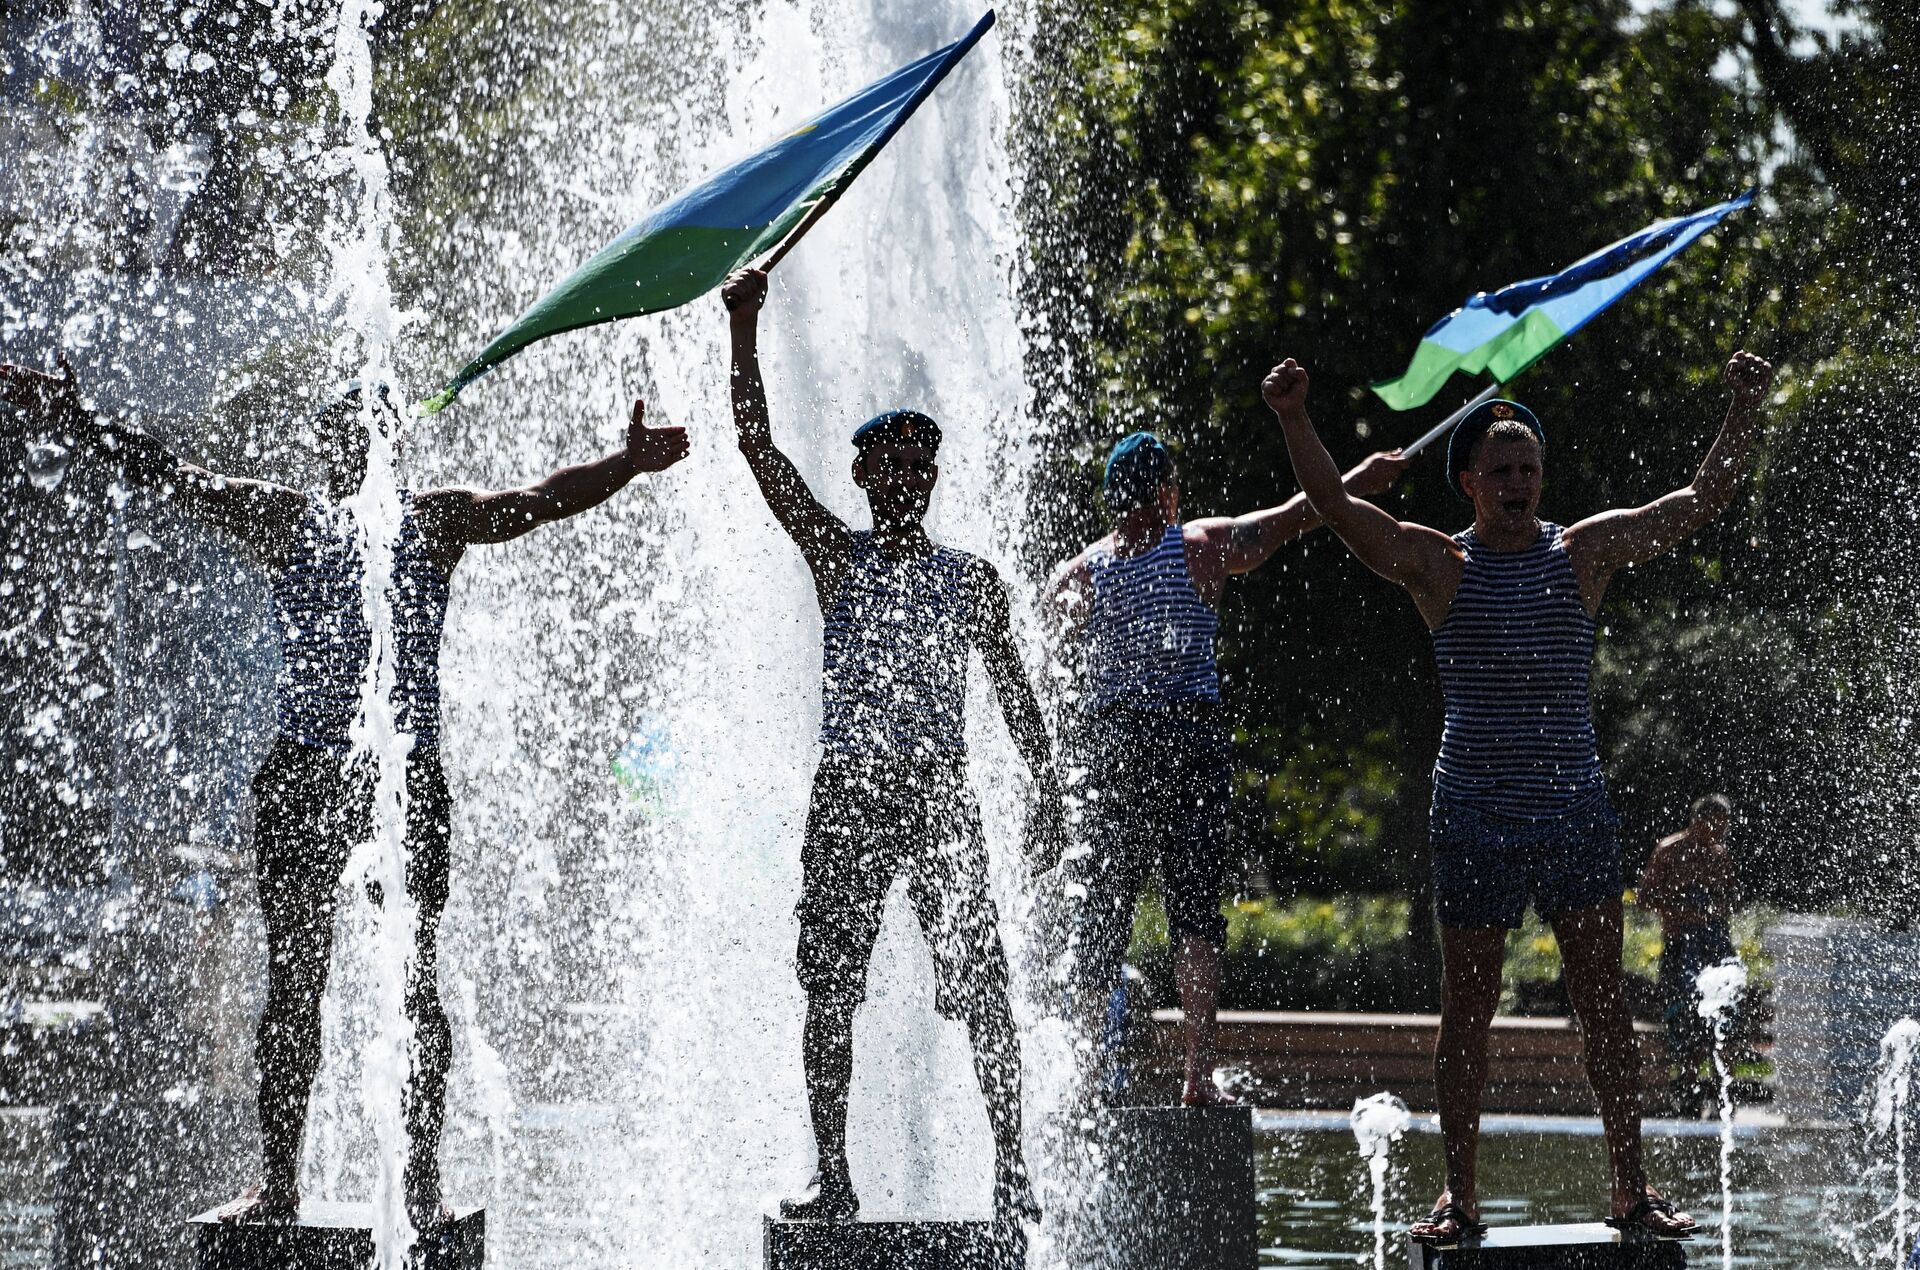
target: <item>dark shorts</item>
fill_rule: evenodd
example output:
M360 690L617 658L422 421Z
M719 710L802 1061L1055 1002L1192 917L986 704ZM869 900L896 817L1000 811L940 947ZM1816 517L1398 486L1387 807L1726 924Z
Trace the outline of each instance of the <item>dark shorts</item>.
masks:
M1679 927L1663 945L1659 969L1659 981L1670 1053L1697 1053L1713 1044L1713 1024L1699 1013L1698 977L1701 971L1737 955L1728 926L1717 922L1703 925Z
M1008 971L997 928L997 914L986 885L987 862L978 809L966 784L963 764L931 771L924 763L905 769L827 753L815 773L802 852L802 895L796 910L800 928L796 961L800 983L810 997L856 1005L865 998L868 963L882 922L886 896L896 877L905 876L911 906L931 949L936 969L936 1007L944 1017L964 1020L977 1009L1008 999Z
M372 769L365 759L355 763L348 753L278 739L254 778L256 862L260 900L267 919L313 912L316 897L330 898L352 850L372 836ZM407 764L408 816L408 892L423 916L438 917L449 896L451 799L437 748L410 754Z
M1220 905L1229 876L1229 811L1231 751L1227 732L1213 707L1169 712L1109 711L1093 720L1084 836L1091 853L1076 864L1072 877L1087 889L1073 932L1074 972L1079 982L1104 986L1115 982L1131 936L1136 899L1150 874L1158 871L1173 942L1192 935L1224 948L1227 927Z
M1543 919L1578 911L1620 898L1622 883L1619 818L1604 790L1570 811L1544 821L1508 819L1457 803L1436 789L1430 819L1436 916L1440 926L1455 928L1520 927L1529 899Z

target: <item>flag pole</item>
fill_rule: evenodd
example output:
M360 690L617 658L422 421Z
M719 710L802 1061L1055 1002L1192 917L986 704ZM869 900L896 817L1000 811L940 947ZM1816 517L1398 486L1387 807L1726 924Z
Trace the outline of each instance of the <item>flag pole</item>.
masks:
M759 267L762 272L770 272L799 242L812 227L821 219L851 182L842 182L824 194L795 226L775 247L772 252Z
M1402 457L1410 458L1443 435L1476 406L1497 396L1504 386L1496 381L1467 401L1459 408L1411 444L1401 448Z

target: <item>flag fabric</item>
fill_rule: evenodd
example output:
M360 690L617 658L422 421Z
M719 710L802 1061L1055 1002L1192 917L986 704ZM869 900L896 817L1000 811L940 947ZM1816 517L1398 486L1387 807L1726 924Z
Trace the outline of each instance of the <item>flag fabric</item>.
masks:
M1499 383L1511 380L1731 213L1749 205L1754 194L1751 189L1736 198L1691 215L1661 221L1588 256L1556 274L1516 283L1493 293L1479 292L1425 333L1407 371L1398 378L1372 384L1374 392L1391 408L1402 411L1428 403L1453 372L1490 372Z
M731 273L780 242L820 201L836 197L864 168L996 20L990 9L963 39L916 60L831 107L799 127L650 212L530 307L422 406L429 414L450 404L469 383L530 344L553 334L679 306L712 290Z

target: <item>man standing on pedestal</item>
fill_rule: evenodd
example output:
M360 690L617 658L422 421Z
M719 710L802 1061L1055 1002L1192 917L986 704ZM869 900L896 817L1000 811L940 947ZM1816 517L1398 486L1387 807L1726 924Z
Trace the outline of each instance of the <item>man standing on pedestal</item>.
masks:
M345 504L361 487L367 464L370 426L395 431L400 418L381 387L370 402L356 385L314 418L311 439L326 468L323 490L305 492L265 481L222 476L179 460L151 436L93 415L73 379L0 364L0 399L40 423L108 448L133 480L168 497L195 518L239 541L268 573L283 654L276 690L277 738L253 780L257 881L268 950L267 993L256 1040L263 1165L261 1179L221 1211L224 1220L293 1220L299 1211L298 1169L311 1089L321 1058L321 1006L333 944L337 886L352 849L372 836L373 761L350 745L372 649L362 592L363 561L355 519ZM404 1106L410 1145L403 1186L410 1220L422 1232L444 1218L438 1157L452 1034L438 995L437 930L449 892L451 801L441 760L438 661L451 575L470 545L504 542L601 504L641 472L660 472L687 455L685 429L648 427L636 401L624 447L595 461L562 469L530 487L493 491L453 488L401 494L402 516L392 566L395 725L413 740L406 762L407 891L418 912L405 1004L414 1035Z
M1058 849L1060 797L1048 739L1010 632L1010 601L988 562L931 542L922 523L938 472L939 425L923 414L894 410L868 421L853 435L853 478L868 498L873 528L855 532L816 499L790 460L774 445L757 355L757 322L768 291L765 272L745 269L729 278L721 294L731 317L733 402L739 445L775 518L799 547L811 573L824 622L822 756L814 779L802 854L797 970L808 999L802 1049L818 1166L805 1194L780 1206L788 1218L846 1221L858 1216L845 1143L853 1025L889 885L901 874L936 963L936 1008L966 1025L995 1143L994 1219L1003 1240L1039 1216L1021 1155L1019 1050L1008 1000L1008 973L990 895L979 815L967 783L964 711L969 648L978 650L1035 787L1028 839Z
M1117 442L1106 465L1103 497L1115 530L1056 569L1047 598L1062 633L1084 635L1091 772L1084 830L1092 851L1082 867L1086 893L1072 933L1072 975L1092 1055L1100 1052L1097 1017L1118 980L1141 885L1158 868L1173 945L1186 1042L1183 1106L1234 1102L1213 1081L1215 1016L1226 930L1220 906L1228 872L1229 742L1220 714L1215 651L1218 606L1230 575L1248 573L1320 523L1303 495L1247 515L1180 521L1180 489L1173 457L1159 437L1139 431ZM1356 495L1373 496L1389 488L1406 464L1397 454L1375 453L1344 478Z
M1529 899L1555 929L1570 998L1581 1019L1589 1077L1599 1101L1612 1170L1611 1224L1666 1239L1686 1238L1697 1225L1647 1184L1640 1139L1638 1050L1621 988L1622 870L1616 816L1607 795L1591 717L1589 680L1599 605L1618 570L1666 552L1727 510L1747 469L1772 367L1742 351L1726 365L1732 407L1691 484L1641 507L1606 511L1565 529L1537 519L1544 471L1544 431L1530 410L1509 400L1482 402L1454 428L1447 451L1449 483L1475 509L1472 528L1453 536L1397 519L1348 494L1307 413L1308 374L1290 358L1268 373L1262 395L1279 417L1297 476L1314 508L1366 566L1406 589L1431 632L1446 708L1431 817L1436 910L1443 952L1442 1020L1436 1054L1436 1080L1448 1183L1430 1215L1408 1231L1414 1240L1446 1248L1479 1231L1475 1168L1490 1024L1499 1000L1506 931L1520 924Z

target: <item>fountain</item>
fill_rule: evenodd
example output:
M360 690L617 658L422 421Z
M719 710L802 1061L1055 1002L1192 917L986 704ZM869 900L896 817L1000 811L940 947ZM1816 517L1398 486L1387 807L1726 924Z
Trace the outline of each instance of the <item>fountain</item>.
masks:
M1382 1092L1355 1101L1351 1115L1351 1125L1361 1156L1367 1163L1371 1181L1374 1224L1374 1270L1385 1270L1387 1181L1392 1146L1402 1137L1411 1124L1411 1116L1405 1103L1392 1093Z
M1899 1267L1913 1231L1908 1219L1907 1168L1907 1131L1917 1063L1920 1059L1920 1021L1904 1016L1890 1028L1881 1043L1881 1059L1871 1110L1871 1128L1877 1137L1891 1140L1894 1199L1888 1214L1892 1230L1890 1242L1892 1264Z
M476 555L457 582L444 660L457 882L443 937L443 984L458 1036L447 1141L449 1196L490 1207L495 1265L752 1265L768 1200L799 1182L808 1161L791 962L799 828L810 765L819 635L801 563L768 521L731 445L717 304L565 336L522 356L387 453L376 429L373 475L357 507L369 538L369 623L377 633L398 485L514 484L605 447L633 395L696 433L691 461L576 523ZM389 377L418 396L529 300L643 208L851 87L955 35L979 15L969 0L781 0L731 5L580 0L534 7L266 4L262 41L320 15L328 38L305 66L218 48L219 5L168 29L150 61L184 83L251 82L217 127L188 110L144 140L116 103L138 25L129 8L75 1L57 22L9 13L7 68L99 66L69 101L57 143L24 126L5 137L55 156L18 184L59 211L100 203L0 285L0 358L38 359L65 345L96 392L219 469L298 481L304 459L289 427L337 376ZM61 1257L170 1265L151 1232L240 1185L252 1151L246 1051L260 968L244 785L262 749L273 660L257 574L233 546L115 484L97 457L52 436L28 443L10 551L47 562L8 603L34 663L0 673L33 728L9 854L28 838L44 894L130 897L110 922L84 904L51 903L69 927L109 928L130 956L60 963L119 1029L97 1054L141 1054L136 1074L67 1061L59 1097L124 1092L126 1104L63 1117L49 1140L97 1147L63 1174ZM764 328L776 432L832 507L857 520L844 435L877 407L911 403L942 419L950 438L931 525L1029 591L1034 551L1023 524L1047 417L1022 380L1029 340L1054 338L1023 311L1008 84L1033 54L1035 13L1020 5L779 273ZM874 964L853 1100L854 1173L876 1211L978 1217L987 1210L988 1139L959 1032L932 1019L930 962L897 901ZM397 1107L409 1040L400 1004L412 915L357 900L344 909L304 1182L318 1198L374 1202L377 1260L401 1265L412 1237L396 1185L406 1146ZM1083 1202L1125 1157L1081 1154L1056 1120L1075 1064L1050 1005L1035 889L1008 853L1018 821L1019 769L975 682L973 763L994 850L993 888L1019 984L1033 1158L1048 1215L1030 1264L1064 1269L1128 1213ZM362 746L380 760L383 826L349 870L399 897L403 745L382 705L391 659L376 656ZM1351 1121L1373 1181L1374 1262L1383 1265L1391 1103ZM1763 1162L1735 1151L1729 1073L1720 1055L1722 1264L1730 1264L1735 1173ZM1890 1095L1896 1265L1910 1232L1901 1082ZM1853 1096L1863 1064L1852 1050L1817 1072L1822 1116ZM203 270L208 204L235 208L235 256ZM151 1203L131 1216L77 1201L118 1176ZM190 1038L137 1036L140 1010L193 1021ZM1253 1159L1253 1129L1234 1124L1231 1149ZM72 1036L109 1030L86 1014Z
M1721 1135L1720 1182L1721 1190L1721 1235L1723 1270L1731 1270L1733 1210L1732 1187L1732 1168L1734 1141L1733 1125L1732 1074L1725 1050L1729 1030L1746 988L1747 974L1744 964L1735 956L1701 970L1696 980L1698 1014L1712 1024L1714 1041L1712 1059L1718 1080Z
M790 972L799 818L810 769L818 635L803 570L757 503L728 428L718 302L564 339L527 354L406 438L404 484L515 483L602 448L632 395L695 430L695 457L655 487L633 490L589 518L472 558L456 582L443 662L447 745L456 809L455 892L443 934L442 980L462 1019L447 1134L450 1197L487 1200L497 1214L494 1256L512 1265L747 1263L765 1199L805 1175L805 1115L798 1082L798 994ZM447 97L473 111L521 91L510 67L529 57L552 94L543 116L454 130L389 114L367 127L371 74L408 74L390 13L368 30L368 6L346 4L335 31L324 148L294 137L273 163L335 164L350 201L319 238L341 254L280 272L292 300L242 278L205 287L228 297L266 294L291 362L337 368L273 388L297 418L331 378L364 369L417 390L645 206L830 99L964 30L979 14L967 4L775 3L742 15L694 5L631 11L592 2L502 23ZM1001 59L1024 35L1006 20L778 274L765 326L776 432L830 504L857 522L864 506L844 473L850 426L882 406L911 403L941 418L949 437L931 528L1025 577L1017 502L1031 452L1020 364ZM930 1018L930 963L897 902L876 954L851 1111L855 1177L875 1209L977 1215L987 1209L988 1142L961 1036ZM379 1200L381 1260L393 1265L408 1237L395 1197L395 1102L407 1044L391 992L403 963L405 914L347 907L310 1127L306 1189L317 1198ZM196 647L259 646L257 607L170 628L136 577L125 619L189 651L171 664L140 666L132 711L177 701L222 702L215 726L256 737L270 650L228 689ZM251 349L216 343L228 380L188 379L178 406L151 414L156 431L225 470L297 480L297 439L244 419L208 427L218 394L266 382ZM30 281L25 300L96 336L75 360L109 405L141 399L140 369L185 337L100 319L135 276ZM1026 964L1024 878L1003 856L1017 824L1015 765L995 723L970 739L996 863L993 886L1016 969ZM170 554L188 547L212 560L206 579L257 605L257 585L229 546L136 499L129 518ZM1022 1003L1035 1130L1069 1066L1063 1034ZM670 794L636 802L607 769L636 730L650 736L674 774ZM239 790L259 750L200 746L196 728L169 739L203 789ZM200 823L204 810L136 755L136 801L162 803L159 837ZM243 1036L260 962L242 946L215 995L227 1034ZM485 148L493 170L480 186L429 185ZM14 327L3 355L36 359L58 331ZM224 919L244 942L251 905L243 871ZM37 484L58 485L66 456L49 448L32 459ZM374 478L364 511L377 540L391 484ZM357 862L394 877L390 834ZM386 279L396 280L425 321L402 323ZM338 321L356 337L350 349L316 333ZM389 758L377 710L365 744ZM246 859L243 830L220 845Z

